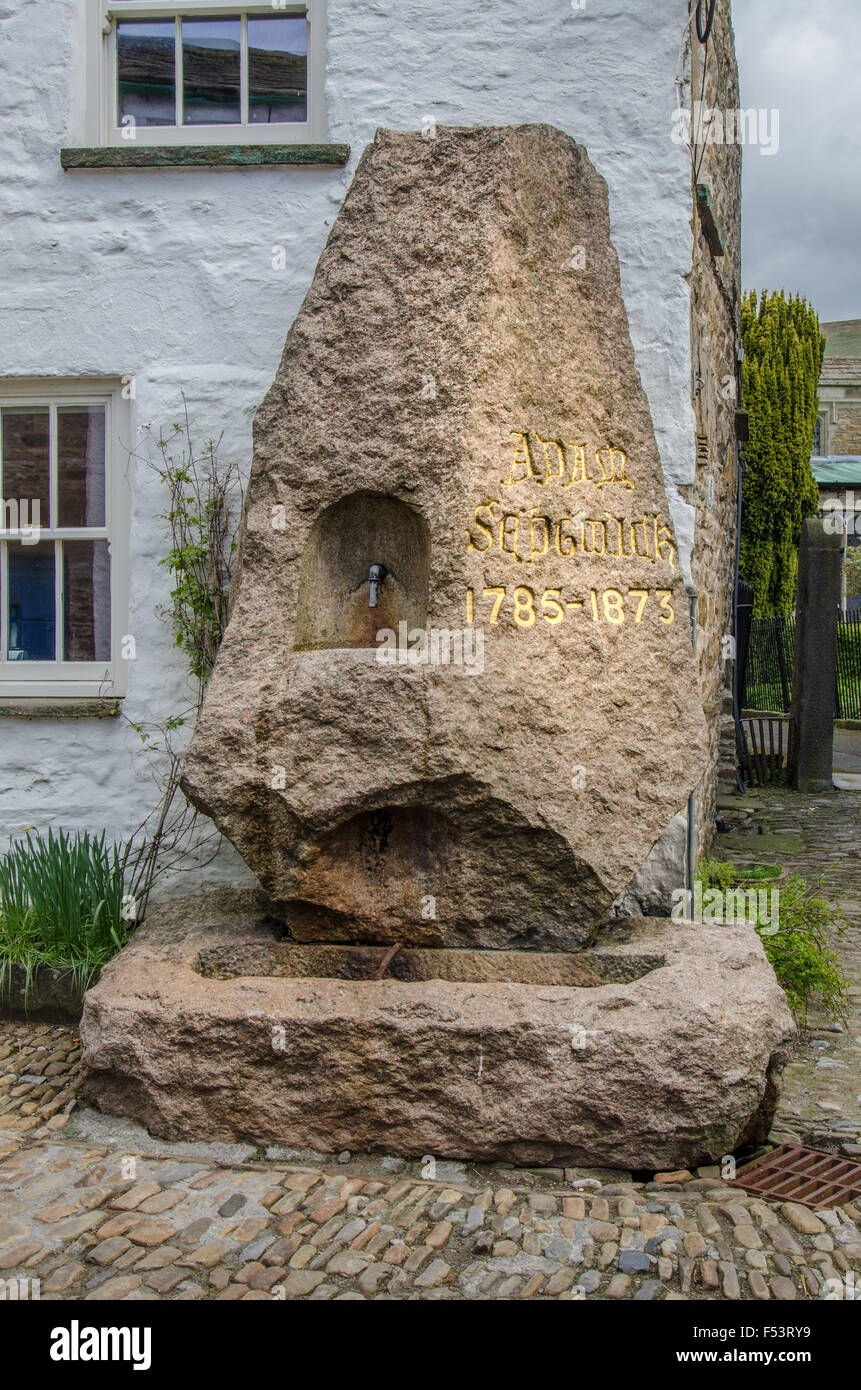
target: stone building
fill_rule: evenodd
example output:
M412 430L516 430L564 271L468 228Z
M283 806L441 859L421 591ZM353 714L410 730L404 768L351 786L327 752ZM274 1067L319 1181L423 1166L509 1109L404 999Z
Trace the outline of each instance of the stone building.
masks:
M820 496L820 516L831 519L842 533L844 551L861 544L861 319L822 323L821 328L826 338L825 357L819 383L819 409L815 432L812 465ZM861 600L848 596L844 570L841 597L844 610L858 611Z
M737 76L729 0L720 0L707 44L698 40L687 0L634 0L622 10L542 0L492 0L483 7L327 0L218 7L198 0L9 0L4 12L8 78L0 143L6 171L2 194L7 218L5 316L0 376L7 531L1 539L0 712L4 734L0 837L49 826L131 834L156 798L151 769L130 726L181 714L189 698L184 660L158 611L167 599L165 498L153 467L152 435L179 418L185 401L197 437L220 440L220 455L249 467L252 423L358 160L377 127L432 132L436 126L554 125L582 144L608 188L611 226L636 362L651 412L681 571L688 589L702 700L709 732L709 769L668 840L679 880L679 845L708 843L728 690L737 485L735 425L740 255L740 165ZM241 878L248 870L226 844L213 865L184 877L182 887ZM38 500L40 532L29 532Z
M729 6L717 5L712 51L693 42L692 91L712 116L703 118L703 144L694 147L694 176L696 207L691 284L692 385L696 434L696 477L684 494L696 509L696 528L691 560L696 622L696 652L710 744L711 769L701 789L696 812L697 845L709 844L714 820L714 796L717 783L731 784L736 760L732 697L732 666L733 598L737 559L737 529L739 473L736 421L739 382L741 263L741 144L725 138L733 112L740 112L738 79ZM724 139L709 138L712 131L719 136L722 115ZM758 158L753 149L745 157Z
M826 339L825 356L819 382L819 407L814 444L814 457L861 455L861 320L821 323L821 330Z
M841 534L844 559L851 550L861 544L861 454L814 456L812 460L813 473L819 489L819 516L825 519L828 530ZM850 592L845 566L841 572L841 605L844 612L856 612L861 610L861 597Z

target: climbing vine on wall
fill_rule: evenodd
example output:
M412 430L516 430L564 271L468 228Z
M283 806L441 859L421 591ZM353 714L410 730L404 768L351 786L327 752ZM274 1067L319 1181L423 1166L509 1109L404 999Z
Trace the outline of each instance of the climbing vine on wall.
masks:
M235 512L231 505L239 488L238 470L232 462L224 463L219 456L220 440L207 439L200 449L195 446L186 407L182 424L174 424L170 434L157 440L160 462L154 466L169 495L169 509L160 516L170 524L172 544L168 553L159 563L169 570L173 584L169 605L158 610L172 627L176 645L186 653L190 673L197 685L198 709L227 623L228 598L235 544Z
M214 829L202 838L197 830L198 813L187 802L180 788L185 739L180 731L198 715L227 621L238 515L241 509L241 484L237 466L220 455L221 437L196 444L184 396L183 418L166 433L153 438L158 458L143 460L155 469L166 491L167 509L158 515L170 526L169 550L159 564L171 573L170 601L157 610L173 631L175 645L185 653L190 681L190 707L157 723L131 724L146 751L153 755L153 774L159 793L158 801L137 832L146 844L133 887L137 917L143 916L153 881L162 871L199 867L201 856L207 856L207 840L215 841L209 858L217 852L220 837Z
M742 373L742 404L750 415L750 440L743 445L742 517L740 567L742 578L754 588L754 616L791 613L796 599L797 553L803 520L818 511L818 491L810 464L818 402L818 386L825 346L817 314L802 297L752 291L742 300L742 331L744 346Z

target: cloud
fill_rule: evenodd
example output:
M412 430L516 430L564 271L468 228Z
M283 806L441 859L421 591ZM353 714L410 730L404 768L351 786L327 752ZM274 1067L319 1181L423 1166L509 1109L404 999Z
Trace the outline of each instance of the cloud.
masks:
M745 288L784 289L805 295L824 320L861 318L861 259L858 240L861 221L861 152L858 72L861 61L861 7L837 0L736 0L734 16L743 106L780 110L780 149L774 157L763 157L754 146L744 152L743 239L743 280Z

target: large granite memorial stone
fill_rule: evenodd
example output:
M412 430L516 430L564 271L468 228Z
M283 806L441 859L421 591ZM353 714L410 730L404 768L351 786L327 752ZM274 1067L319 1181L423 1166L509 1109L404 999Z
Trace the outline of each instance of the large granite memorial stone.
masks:
M704 726L691 647L689 612L649 409L635 363L609 225L607 191L582 147L553 127L438 129L434 138L381 131L363 156L286 345L274 383L258 414L231 618L185 767L184 789L239 849L296 939L573 949L588 941L597 920L642 864L704 770Z
M230 620L185 765L184 789L235 844L262 884L261 895L211 894L171 904L148 919L88 994L81 1026L86 1093L106 1110L136 1116L159 1135L472 1158L666 1168L713 1159L767 1135L792 1019L751 926L653 920L598 925L702 777L706 739L692 652L687 600L648 406L636 368L609 231L607 191L581 146L546 126L379 135L363 156L257 421Z

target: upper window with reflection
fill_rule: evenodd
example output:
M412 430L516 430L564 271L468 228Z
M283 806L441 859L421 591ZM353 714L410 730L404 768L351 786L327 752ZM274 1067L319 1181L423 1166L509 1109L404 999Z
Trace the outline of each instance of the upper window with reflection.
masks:
M178 9L145 5L119 3L111 8L111 60L108 66L114 77L113 103L116 129L128 140L157 127L163 135L180 131L182 140L194 143L204 134L216 132L219 139L228 140L246 129L248 139L258 139L262 130L273 127L306 129L312 121L309 106L309 38L312 32L313 1L307 8L270 5L266 10L239 9L233 14L206 14L191 2Z

